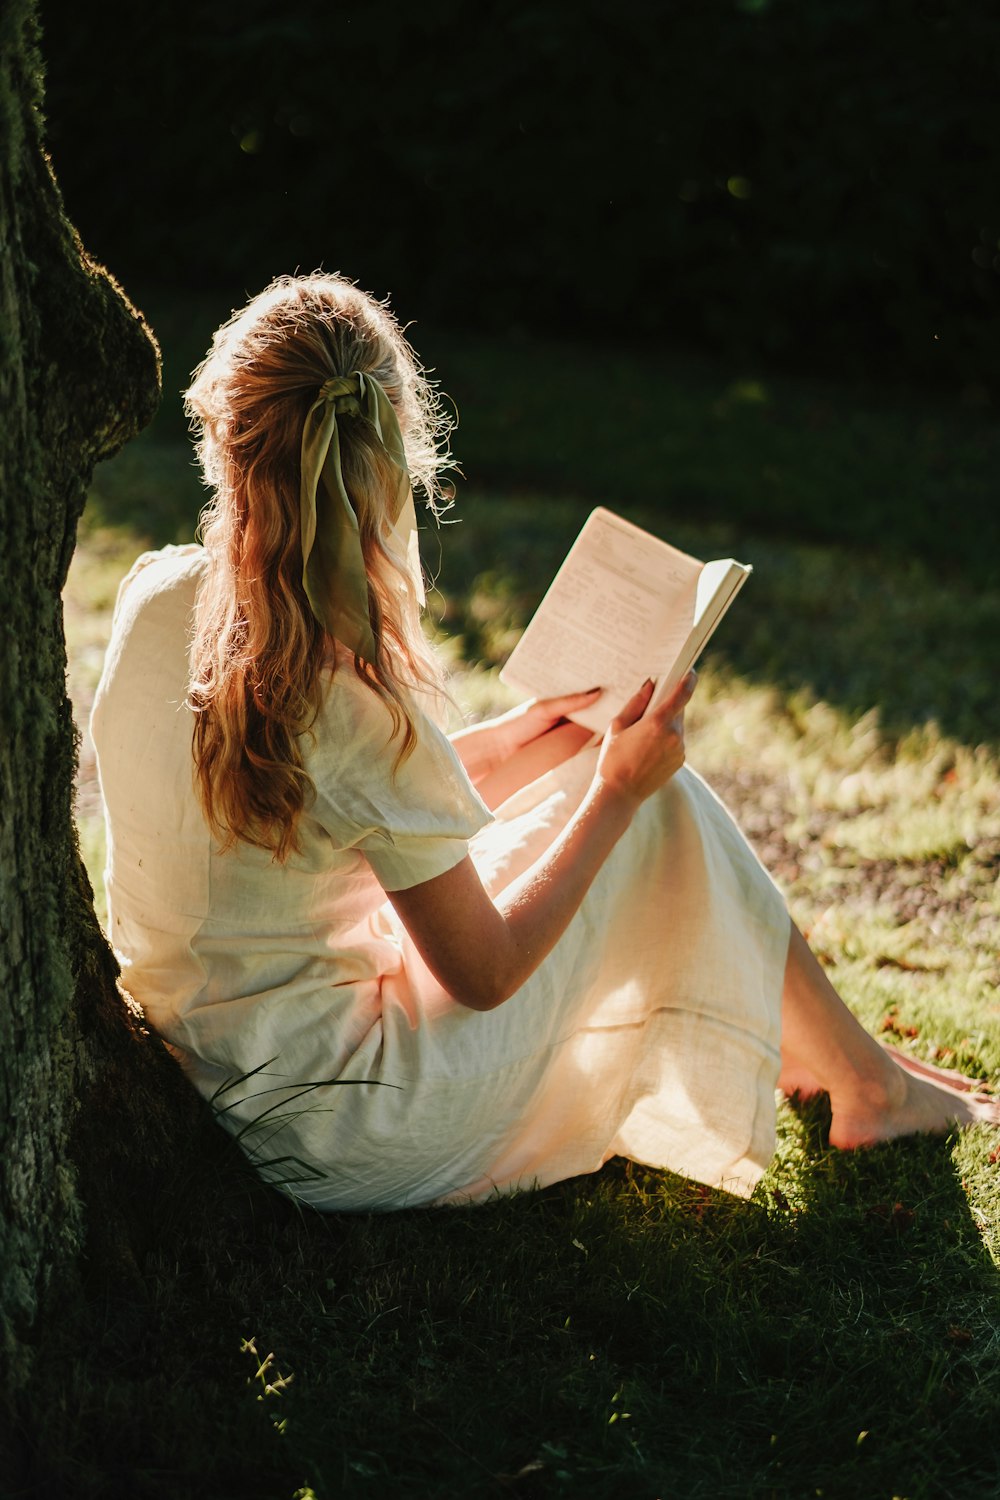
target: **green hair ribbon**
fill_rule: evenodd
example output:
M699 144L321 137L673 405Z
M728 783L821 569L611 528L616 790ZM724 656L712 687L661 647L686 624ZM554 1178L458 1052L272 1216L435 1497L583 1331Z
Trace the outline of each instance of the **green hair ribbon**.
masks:
M306 418L301 444L301 540L303 560L303 586L313 614L325 630L361 658L373 662L375 649L368 606L368 580L363 558L358 519L343 482L338 419L366 420L373 428L397 478L396 490L387 502L390 550L397 559L405 559L420 603L424 601L413 496L404 447L394 407L383 387L372 375L358 371L326 380Z

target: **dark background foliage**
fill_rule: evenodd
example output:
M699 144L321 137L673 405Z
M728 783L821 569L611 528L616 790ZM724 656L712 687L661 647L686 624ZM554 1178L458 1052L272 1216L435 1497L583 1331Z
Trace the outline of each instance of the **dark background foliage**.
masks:
M452 327L551 334L656 349L663 340L799 370L943 385L973 402L985 400L993 377L992 349L1000 285L1000 140L995 117L1000 11L977 0L671 0L628 4L440 0L372 5L352 0L218 0L206 5L106 0L99 9L45 4L49 137L70 212L89 247L139 294L152 283L255 291L279 269L341 268L404 308Z

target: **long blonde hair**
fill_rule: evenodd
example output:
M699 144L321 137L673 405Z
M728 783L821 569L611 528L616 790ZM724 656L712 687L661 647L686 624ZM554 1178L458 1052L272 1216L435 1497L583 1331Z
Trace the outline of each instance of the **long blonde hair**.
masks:
M201 517L201 534L210 562L197 604L189 693L197 790L209 825L225 849L241 840L268 850L281 862L299 848L298 823L312 786L303 765L302 738L312 726L334 657L333 644L315 618L303 590L300 533L300 447L305 416L326 379L356 371L376 376L396 409L413 483L436 514L443 497L438 475L449 463L445 442L450 424L391 312L341 276L320 274L279 278L219 329L184 398L206 483L214 492ZM345 486L358 518L375 648L373 662L355 661L356 674L391 710L397 763L411 751L415 737L409 697L412 688L440 688L440 670L420 630L417 594L407 568L383 545L388 486L396 484L376 437L366 422L344 424L341 452Z

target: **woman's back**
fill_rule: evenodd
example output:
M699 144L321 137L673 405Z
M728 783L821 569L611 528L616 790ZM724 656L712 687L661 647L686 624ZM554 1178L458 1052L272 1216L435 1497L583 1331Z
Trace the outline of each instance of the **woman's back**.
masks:
M195 786L188 688L188 652L198 593L209 562L203 547L191 546L141 556L121 587L107 662L94 705L92 727L108 812L108 894L111 935L123 963L123 979L153 1024L182 1055L206 1091L288 1049L288 1036L323 1019L327 1075L344 1061L381 1011L381 977L399 968L398 946L370 920L386 899L375 870L388 887L434 876L465 854L465 840L489 819L445 738L420 714L420 743L394 776L390 713L344 661L325 682L313 730L304 736L303 761L315 789L299 824L299 849L283 861L244 840L223 851L206 821Z

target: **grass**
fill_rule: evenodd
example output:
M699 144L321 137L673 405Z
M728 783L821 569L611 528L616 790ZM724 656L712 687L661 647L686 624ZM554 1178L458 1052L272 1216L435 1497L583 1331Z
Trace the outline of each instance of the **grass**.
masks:
M826 1497L943 1500L998 1490L1000 1195L995 1135L903 1143L848 1158L826 1147L822 1106L780 1109L776 1160L749 1205L618 1160L594 1176L468 1211L319 1217L254 1191L229 1155L185 1164L150 1233L142 1283L95 1309L96 1333L48 1375L37 1429L25 1428L43 1493L283 1500L394 1495L440 1497ZM899 533L890 552L859 551L849 518L823 542L783 509L702 520L676 498L657 515L647 494L626 510L701 555L744 555L757 568L688 711L690 756L734 806L842 992L868 1026L903 1047L1000 1079L999 714L994 689L997 599L926 558ZM591 485L568 489L512 421L506 430L507 475L463 488L460 524L445 528L434 614L455 641L456 695L470 714L506 701L494 673L589 506ZM65 599L72 693L81 716L92 694L117 579L140 546L189 536L198 490L177 432L167 423L98 474ZM850 413L856 395L804 388L768 393L785 411L823 400L833 415L781 452L817 515L843 503L837 472L820 462L817 429L868 433L860 462L892 468L900 458L898 414ZM511 371L467 347L463 377L496 428L509 397ZM92 872L102 863L99 806L85 744L81 772L80 827ZM696 429L711 430L720 374L698 369L685 394ZM949 459L957 497L979 484L973 440ZM575 353L574 389L600 385L606 360ZM531 389L554 401L552 367L538 355ZM641 368L619 360L616 392ZM611 503L633 488L625 472Z

